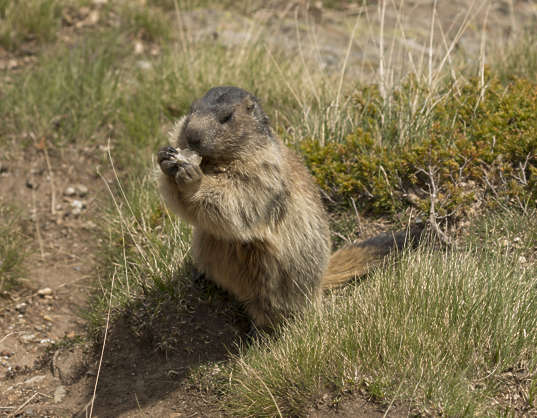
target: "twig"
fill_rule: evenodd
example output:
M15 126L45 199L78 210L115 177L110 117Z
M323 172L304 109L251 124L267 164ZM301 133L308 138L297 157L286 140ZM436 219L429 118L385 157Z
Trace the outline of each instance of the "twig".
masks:
M441 241L448 246L452 246L453 244L452 240L448 236L440 227L437 222L438 217L436 213L435 204L437 197L437 188L436 184L434 180L434 170L430 165L427 172L421 168L417 170L426 175L429 179L429 190L431 198L430 199L429 222L433 230Z
M51 166L47 148L46 144L44 144L43 150L47 166L49 173L49 180L51 188L51 214L54 215L56 214L56 209L55 188L52 168Z
M309 82L311 86L311 91L315 97L316 100L319 105L321 104L320 97L318 93L316 88L316 84L313 80L311 73L309 69L310 68L306 63L304 51L302 45L302 39L300 33L299 23L298 18L298 8L296 8L294 12L295 28L298 50L301 61L306 71L306 75Z
M96 395L96 392L103 360L106 343L107 336L109 328L110 316L112 302L113 288L114 283L116 275L116 272L113 273L110 291L110 296L108 308L106 324L101 353L94 388L91 400L91 404L89 413L89 417L91 418L93 410L94 403Z
M34 394L21 405L13 412L9 415L7 416L15 416L20 411L40 393L36 392Z
M361 236L363 233L363 227L360 215L355 202L354 198L351 197L351 201L355 214L357 226Z
M380 89L380 94L384 102L386 99L385 83L384 64L384 27L385 19L386 3L384 0L379 3L380 11L380 24L379 47L379 67ZM384 126L384 113L381 113L381 122Z
M435 22L435 18L437 11L437 0L434 0L433 4L433 8L431 22L428 53L428 87L432 90L432 77L433 69L432 71L433 51L434 30Z
M484 99L485 92L486 88L485 81L485 63L486 57L485 53L486 39L486 33L487 35L486 29L490 8L490 4L489 4L486 11L483 24L481 44L480 47L480 64L479 73L480 83L479 81L480 93L479 98L476 103L474 110L475 111L479 105Z
M39 219L37 213L38 213L36 203L35 189L33 187L32 190L32 198L33 208L35 216L35 220L36 234L39 246L41 258L43 261L45 257L44 249L44 245L41 234L39 223Z
M528 183L526 173L527 165L529 161L532 156L529 152L525 159L524 163L520 162L519 163L520 176L517 176L513 174L513 177L520 182L523 186L528 186Z
M23 332L21 331L16 332L18 331L9 333L6 335L1 339L0 338L0 343L1 343L6 339L12 335L19 334Z
M334 231L333 230L333 234L339 238L344 242L347 244L351 244L352 242L349 238L338 232Z
M341 71L340 76L337 92L336 101L336 108L340 109L339 108L339 103L343 84L345 72L348 64L348 61L353 43L355 38L355 34L360 22L359 15L358 15L349 40L344 60Z

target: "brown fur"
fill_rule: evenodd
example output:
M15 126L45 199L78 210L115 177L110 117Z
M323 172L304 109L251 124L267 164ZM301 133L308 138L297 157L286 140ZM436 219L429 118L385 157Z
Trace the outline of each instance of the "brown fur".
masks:
M165 148L159 152L159 160L163 173L160 178L160 191L170 208L193 227L192 254L196 267L216 283L236 296L244 305L258 327L271 327L282 319L300 311L309 303L317 301L323 288L332 287L362 274L398 243L391 236L337 251L330 259L331 245L327 217L323 209L317 187L299 158L274 135L256 98L243 90L232 87L219 87L210 90L204 97L194 103L189 114L177 123L171 135L174 146L180 149L190 148L202 156L199 168L173 163L173 149Z

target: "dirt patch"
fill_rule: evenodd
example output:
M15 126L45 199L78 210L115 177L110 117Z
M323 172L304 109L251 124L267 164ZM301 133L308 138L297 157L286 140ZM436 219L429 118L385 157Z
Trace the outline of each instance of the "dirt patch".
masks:
M226 360L231 353L236 353L248 327L245 317L226 305L235 303L220 292L210 300L206 298L207 284L202 277L192 281L192 287L178 300L163 300L152 294L143 295L136 301L137 307L114 321L107 336L102 365L99 370L100 347L91 347L83 343L85 324L82 314L96 281L94 256L97 245L95 231L105 185L94 169L100 162L102 150L72 150L59 153L31 145L25 154L2 162L3 172L0 178L0 193L3 202L15 203L26 215L24 222L26 233L33 237L27 275L19 288L0 298L0 394L0 414L13 414L19 416L84 416L91 411L93 416L167 416L177 414L220 416L209 396L193 386L189 379L189 371L199 365L210 365ZM91 403L98 374L99 380L95 403Z
M22 211L25 233L32 238L26 264L27 273L20 283L20 287L0 297L0 368L4 377L0 382L0 393L4 393L1 405L2 412L13 413L29 399L28 407L32 413L37 411L32 405L43 400L54 400L54 392L61 382L44 369L39 359L45 355L48 347L65 339L73 339L84 332L84 321L80 315L91 290L90 279L93 275L93 254L96 246L93 233L96 225L90 220L96 209L96 198L102 182L95 174L95 150L66 150L61 153L41 147L29 146L23 155L11 154L9 160L2 161L3 172L0 178L0 202L15 204ZM79 185L79 191L72 196L63 193L71 185Z
M150 294L145 296L138 302L146 307L140 306L115 321L107 338L93 412L95 416L165 416L176 413L185 416L220 416L214 396L202 391L190 377L191 371L200 366L209 367L218 367L218 363L225 361L238 352L238 348L245 340L248 323L244 315L234 314L227 304L235 304L225 294L216 295L217 303L210 303L204 295L204 285L195 282L180 300L162 302L157 313ZM87 379L74 386L88 388ZM87 393L86 398L90 399L92 393ZM93 379L88 387L93 388Z

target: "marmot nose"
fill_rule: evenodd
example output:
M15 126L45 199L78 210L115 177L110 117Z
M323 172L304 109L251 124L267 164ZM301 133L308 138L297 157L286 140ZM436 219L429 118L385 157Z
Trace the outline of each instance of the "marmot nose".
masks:
M185 136L188 144L190 148L196 148L200 145L202 137L201 130L197 129L189 124L185 132Z

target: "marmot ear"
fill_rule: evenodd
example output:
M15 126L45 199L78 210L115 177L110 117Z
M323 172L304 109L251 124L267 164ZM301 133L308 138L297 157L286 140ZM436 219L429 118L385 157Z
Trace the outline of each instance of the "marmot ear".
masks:
M249 113L253 113L253 112L255 108L255 101L250 97L248 96L247 95L243 101L243 102L246 109Z

